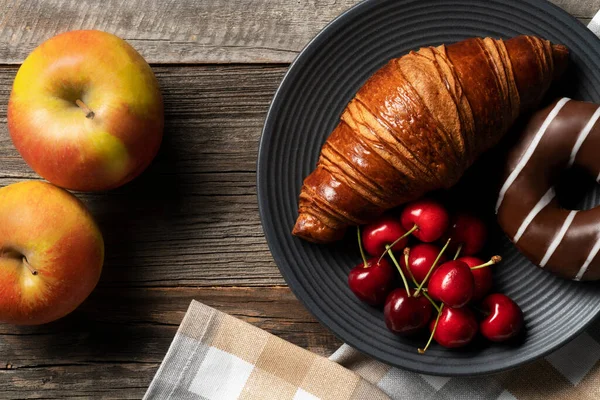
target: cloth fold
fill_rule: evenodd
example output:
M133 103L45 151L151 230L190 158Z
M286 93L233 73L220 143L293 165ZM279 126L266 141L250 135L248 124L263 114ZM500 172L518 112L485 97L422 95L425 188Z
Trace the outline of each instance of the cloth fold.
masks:
M324 399L357 400L367 399L378 400L390 399L385 393L353 371L325 358L296 346L247 323L193 300L161 365L144 398L151 399L261 400L270 399L309 400Z
M600 37L600 9L595 15L593 19L589 22L587 26L595 35Z
M591 328L561 349L545 358L514 370L490 376L453 378L424 375L391 367L344 345L327 359L296 346L267 332L194 300L190 306L161 365L146 394L145 399L260 400L385 400L432 400L436 399L459 400L528 400L532 399L557 400L592 400L600 398L600 321L595 322Z

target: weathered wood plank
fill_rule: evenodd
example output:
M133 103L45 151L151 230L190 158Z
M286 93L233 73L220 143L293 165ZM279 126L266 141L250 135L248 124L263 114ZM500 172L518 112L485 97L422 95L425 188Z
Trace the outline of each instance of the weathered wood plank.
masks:
M253 66L226 66L213 65L209 66L153 67L165 99L165 117L166 121L164 141L158 162L165 165L160 167L167 172L197 173L239 171L255 171L258 141L268 106L278 85L288 66L261 65ZM6 157L13 162L18 156L10 141L5 123L8 100L17 66L0 66L0 160L2 173L10 175L24 169L22 163L2 163Z
M141 399L145 392L159 364L155 363L142 364L122 361L115 363L49 365L42 367L21 369L16 371L0 369L0 397L4 400L21 399L65 399L72 400L95 399Z
M146 173L129 185L107 193L80 195L98 218L106 239L107 259L100 286L79 310L61 321L40 327L15 327L0 325L0 398L138 398L143 394L165 353L190 301L197 299L256 325L292 342L321 354L328 354L340 343L308 314L287 288L231 289L201 288L214 285L284 285L269 253L259 223L255 187L255 168L257 145L264 116L273 93L286 68L281 66L188 66L154 68L164 92L167 122L165 141L157 159ZM13 147L6 128L6 106L16 67L0 67L0 186L36 176L26 165ZM135 286L163 286L159 288L131 288ZM187 285L191 288L164 288Z
M162 360L191 300L195 299L239 318L311 351L327 356L341 343L309 314L287 288L212 288L134 289L100 288L74 313L63 319L50 324L34 327L19 327L0 325L0 398L73 398L89 396L96 398L140 398L147 387Z
M273 63L290 62L311 38L330 21L360 0L307 0L299 1L277 0L136 0L129 1L111 0L106 1L92 0L2 0L0 4L0 63L16 64L21 62L31 50L44 40L64 31L76 29L99 29L114 33L128 40L150 63ZM592 17L600 7L600 0L552 0L557 4L578 18L587 19Z
M75 29L100 29L114 33L126 39L152 63L284 62L290 62L297 53L327 22L359 0L328 1L312 0L308 1L264 0L241 1L217 0L158 0L110 1L82 0L12 1L2 1L3 16L0 20L0 63L19 63L40 42L60 32Z
M80 195L96 215L105 236L107 258L102 279L103 284L121 286L151 286L280 285L284 284L268 250L259 220L255 183L255 173L258 142L267 109L274 92L286 68L281 66L189 66L185 67L155 67L164 94L166 118L165 138L159 155L149 170L129 185L107 193ZM8 96L17 67L0 67L0 187L23 179L37 178L14 149L5 124Z

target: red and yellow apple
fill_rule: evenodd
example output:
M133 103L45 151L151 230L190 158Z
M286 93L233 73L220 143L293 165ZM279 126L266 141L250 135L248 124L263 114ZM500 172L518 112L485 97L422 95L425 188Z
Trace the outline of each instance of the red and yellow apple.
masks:
M162 138L164 120L162 98L157 81L150 67L139 53L125 41L111 34L102 31L84 30L64 33L45 41L28 56L18 71L13 85L8 108L8 128L15 146L27 163L40 175L56 185L72 190L93 191L115 188L129 181L141 173L150 163L158 151Z
M104 256L104 244L102 236L94 220L83 204L72 194L51 184L38 181L27 181L0 188L0 322L27 325L47 323L62 317L71 312L85 300L97 284L102 268Z

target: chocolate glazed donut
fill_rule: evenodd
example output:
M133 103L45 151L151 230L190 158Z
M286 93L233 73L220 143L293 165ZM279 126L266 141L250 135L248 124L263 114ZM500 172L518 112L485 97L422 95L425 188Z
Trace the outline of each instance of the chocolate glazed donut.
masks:
M554 185L561 171L574 165L580 167L600 181L600 122L600 110L599 105L562 98L533 116L522 135L519 142L509 155L504 183L500 191L496 206L499 224L519 249L534 263L562 277L577 280L600 280L600 206L586 211L568 210L561 208L556 199Z

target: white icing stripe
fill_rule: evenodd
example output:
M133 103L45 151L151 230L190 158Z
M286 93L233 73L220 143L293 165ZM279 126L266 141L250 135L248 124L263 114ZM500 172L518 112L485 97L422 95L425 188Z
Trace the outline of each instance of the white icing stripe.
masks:
M583 277L589 266L600 250L600 238L599 238L590 252L586 260L578 272L575 278L574 279L575 281L579 281Z
M599 173L596 179L597 182L600 183L600 173Z
M557 102L557 103L548 115L541 126L516 166L504 183L499 193L499 196L496 205L496 213L497 213L507 191L514 182L531 157L540 141L544 135L548 127L563 107L570 99L568 98L563 98Z
M543 268L552 256L556 249L559 245L570 226L577 212L576 210L572 210L567 216L561 228L554 238L547 250L541 262L539 266Z
M541 210L547 206L555 196L555 191L552 186L540 199L523 221L513 239L513 243L517 243L529 225Z
M571 167L574 163L577 154L580 148L587 137L600 116L600 106L593 114L588 122L579 134L576 142L571 152L570 158L569 160L568 167Z

